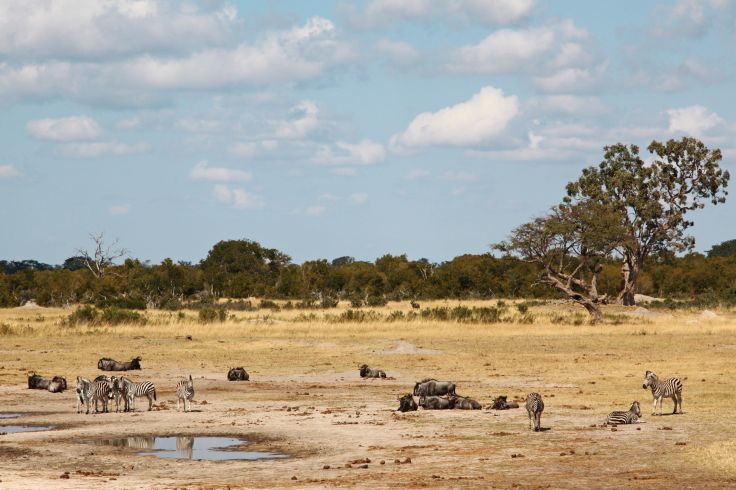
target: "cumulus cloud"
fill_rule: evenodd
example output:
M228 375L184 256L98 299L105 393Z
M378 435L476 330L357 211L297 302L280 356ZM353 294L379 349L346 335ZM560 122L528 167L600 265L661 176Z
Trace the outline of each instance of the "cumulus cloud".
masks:
M699 105L694 105L688 107L671 109L667 111L669 122L669 126L668 131L673 132L696 136L700 136L711 129L723 124L723 120L719 115L714 112L710 112L706 107Z
M50 118L34 120L29 121L26 126L27 132L36 138L41 139L60 141L89 140L95 139L100 136L101 130L99 125L93 118L86 116L73 116L62 118Z
M281 138L292 139L298 139L303 138L319 127L319 108L313 101L305 100L290 109L290 118L277 124L276 135Z
M312 159L314 163L330 165L370 165L384 161L386 153L383 145L367 139L354 144L338 141L333 146L323 146Z
M247 192L242 188L231 188L223 184L214 185L213 193L216 200L221 203L230 205L234 208L239 209L258 209L263 207L264 205L263 199L259 196Z
M578 115L599 115L608 112L608 107L599 97L593 96L557 95L549 95L530 98L527 104L528 108L535 113L539 111L549 114Z
M0 179L7 179L19 176L20 174L14 166L10 165L0 165Z
M434 112L424 112L415 117L404 132L393 136L390 143L395 147L419 147L437 145L477 145L485 142L501 133L518 113L519 105L516 95L505 96L502 90L488 86L483 88L469 100Z
M534 0L370 0L362 11L353 13L350 17L353 24L365 28L371 28L384 27L393 23L409 20L440 20L444 21L452 19L464 22L479 22L485 24L501 24L515 22L527 17L531 12L534 6Z
M61 146L61 153L70 157L76 157L87 158L105 156L119 156L142 153L148 151L149 147L146 143L129 144L114 142L94 142L92 143L67 143Z
M207 161L200 161L193 168L190 175L192 179L197 180L224 182L247 182L252 180L252 175L248 172L240 170L221 167L210 167Z
M539 90L549 93L570 93L590 91L599 85L607 69L607 63L602 63L596 66L587 68L564 68L548 75L540 76L534 78L534 83Z

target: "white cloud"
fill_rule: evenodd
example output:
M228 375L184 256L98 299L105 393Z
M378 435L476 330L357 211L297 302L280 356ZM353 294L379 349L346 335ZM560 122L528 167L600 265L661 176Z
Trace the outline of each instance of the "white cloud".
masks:
M668 3L659 5L655 10L656 25L653 30L654 35L667 39L697 38L705 35L713 22L718 18L722 10L733 4L728 0L678 0L674 4Z
M381 162L385 159L386 153L383 145L367 139L354 144L343 142L336 142L333 148L329 146L323 146L312 159L314 163L332 165L370 165Z
M61 153L67 156L87 158L111 155L112 156L120 156L132 154L142 153L148 150L149 146L144 143L131 144L112 142L96 142L92 143L68 143L61 146Z
M190 175L193 180L201 180L223 182L247 182L252 180L252 175L248 172L242 170L219 167L210 167L207 161L200 161L193 168Z
M194 133L210 133L219 131L222 127L222 122L214 119L196 118L181 118L175 122L175 127L181 130Z
M241 188L231 188L222 184L214 185L213 193L216 200L224 204L228 204L237 209L258 209L263 207L264 203L261 197L247 192Z
M695 105L687 107L671 109L667 111L669 122L669 132L683 133L694 136L699 136L711 129L723 123L723 119L714 112L709 112L706 107L699 105Z
M518 100L516 96L505 96L501 90L489 86L483 88L469 100L440 110L434 113L428 112L422 113L415 117L404 132L390 138L393 147L418 147L436 145L477 145L485 142L501 133L518 112Z
M314 217L318 217L324 215L327 209L324 205L314 205L308 207L304 209L303 214L307 216Z
M531 12L534 5L534 0L371 0L362 11L351 15L353 24L366 28L376 28L407 20L438 20L442 21L453 20L465 22L479 22L485 24L501 24L515 22L528 16Z
M318 128L320 123L318 118L319 112L318 106L313 101L305 100L290 109L290 114L291 118L289 120L280 122L276 129L276 135L281 138L292 139L299 139L303 138L313 131Z
M364 192L356 192L358 193L354 193L349 196L350 202L354 204L359 205L365 204L368 200L368 194Z
M572 115L599 115L608 112L608 107L599 97L593 96L552 95L536 97L529 100L527 106L533 111L541 111L545 113Z
M29 121L26 126L27 131L36 138L41 139L60 141L91 140L99 137L101 130L98 123L93 118L86 116L72 116L63 118L49 118Z
M353 167L338 167L330 169L330 173L340 176L349 177L355 177L358 173L357 169Z
M588 91L598 85L607 69L607 63L602 63L594 67L584 68L565 68L557 71L549 75L539 76L534 78L534 83L541 91L551 93L566 93Z
M130 206L127 204L121 204L117 205L114 205L110 207L108 211L112 215L123 215L128 214L130 210Z
M400 41L396 41L385 39L383 39L378 41L375 45L376 50L387 58L391 64L397 67L408 67L417 63L420 58L420 54L416 48L408 42Z
M243 158L251 158L270 152L277 150L280 146L278 141L274 140L264 140L256 142L242 142L234 143L230 148L230 154Z
M0 179L7 179L19 176L20 174L14 166L10 165L0 165Z

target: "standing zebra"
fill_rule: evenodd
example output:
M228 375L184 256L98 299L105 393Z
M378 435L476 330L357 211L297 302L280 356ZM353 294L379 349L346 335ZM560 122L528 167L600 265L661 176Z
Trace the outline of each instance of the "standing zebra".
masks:
M149 402L148 412L152 410L153 402L156 398L156 390L154 384L149 381L145 381L138 383L136 383L125 377L121 377L120 380L122 384L122 391L125 401L125 411L135 411L135 397L147 397Z
M527 395L526 400L526 408L529 417L530 431L532 428L532 419L534 422L533 431L541 431L541 415L544 409L544 404L541 395L535 392L534 392Z
M618 425L638 423L638 419L641 415L640 405L638 401L634 401L629 411L614 411L608 414L606 422L607 425Z
M86 414L89 414L90 406L90 402L92 399L92 382L88 379L77 376L76 384L77 406L77 413L81 413L82 406L86 406Z
M101 400L103 407L103 412L108 413L108 402L111 397L112 391L112 384L110 380L96 380L91 383L91 400L95 402L95 413L99 412L97 402Z
M675 377L668 379L664 381L660 381L657 375L651 371L646 371L643 385L643 389L650 388L654 399L652 415L656 415L656 410L657 404L659 401L660 415L662 415L662 402L663 398L671 398L675 404L673 414L678 413L678 403L679 405L679 413L682 414L682 383L680 379Z
M191 410L191 400L193 399L195 391L194 390L193 380L190 374L188 379L185 378L180 380L177 384L176 388L177 404L177 411L179 411L179 407L180 401L183 401L184 408L184 412L187 412L187 400L189 403L189 410Z

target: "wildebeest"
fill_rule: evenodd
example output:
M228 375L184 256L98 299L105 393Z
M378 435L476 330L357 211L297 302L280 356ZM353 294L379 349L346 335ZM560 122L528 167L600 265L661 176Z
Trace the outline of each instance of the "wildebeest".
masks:
M143 359L139 356L127 362L119 362L114 360L110 358L101 358L98 362L98 369L105 371L118 371L139 370L141 369L140 362Z
M400 404L398 411L402 412L415 411L418 409L418 406L411 394L407 394L399 398Z
M411 300L410 303L412 308L414 309L418 309L420 308L420 304L414 300Z
M419 401L419 405L426 410L453 409L454 407L455 400L442 398L438 396L427 396L421 395Z
M383 370L377 369L373 369L369 368L366 364L360 365L360 376L364 378L386 378L386 374Z
M467 397L461 396L454 396L450 398L453 402L453 409L478 410L482 408L481 404L475 400Z
M491 407L492 409L499 410L503 410L510 409L519 408L519 404L515 402L507 402L507 395L503 395L495 398Z
M62 392L67 389L67 383L64 377L59 376L55 376L50 380L34 373L28 376L28 389L42 389L54 393Z
M439 381L435 379L425 379L416 383L414 389L413 394L416 396L432 396L455 395L455 384L448 381Z
M249 381L249 374L241 367L236 368L231 368L228 373L227 377L229 381Z

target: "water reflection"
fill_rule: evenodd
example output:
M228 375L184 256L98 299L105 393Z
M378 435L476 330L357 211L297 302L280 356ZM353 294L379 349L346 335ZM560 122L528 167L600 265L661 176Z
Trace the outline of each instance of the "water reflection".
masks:
M174 437L134 437L98 440L94 441L94 445L104 445L118 447L127 447L142 450L141 455L171 458L197 460L246 460L279 459L289 457L280 453L256 452L240 451L226 449L231 446L241 445L246 441L237 438L192 436L176 436Z
M6 433L4 434L27 432L42 431L49 430L51 427L41 426L37 426L15 425L8 425L6 426L0 426L0 434Z

